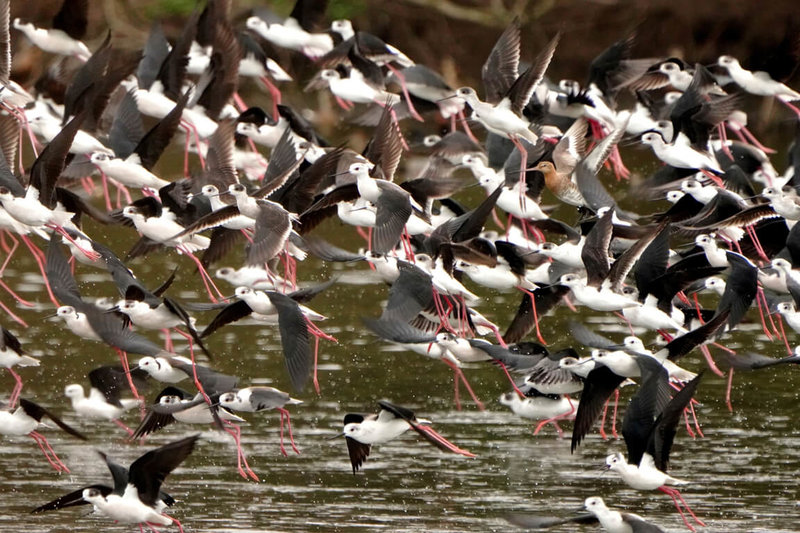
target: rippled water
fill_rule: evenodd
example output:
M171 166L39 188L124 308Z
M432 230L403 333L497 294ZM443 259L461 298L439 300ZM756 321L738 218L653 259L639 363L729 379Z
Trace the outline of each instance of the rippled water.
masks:
M339 284L315 300L311 306L330 317L323 328L338 337L338 344L322 342L320 365L321 396L308 391L298 396L306 403L292 408L295 436L302 455L279 455L277 415L250 415L242 437L252 466L262 479L261 483L245 482L236 474L234 449L228 439L206 433L196 451L167 481L165 488L180 501L173 511L189 531L307 531L311 530L498 531L510 529L503 516L510 512L535 512L567 516L592 494L604 497L608 503L641 514L670 531L684 528L669 499L660 493L646 494L630 490L612 475L599 470L607 453L625 448L621 440L602 441L595 433L571 456L568 440L559 440L550 426L534 437L532 424L514 416L495 400L508 384L499 370L488 365L471 365L465 373L488 410L481 412L465 398L462 412L454 408L452 372L438 361L387 347L362 331L358 317L377 315L388 290L381 284ZM796 476L800 469L795 408L799 381L794 368L779 368L755 374L737 374L733 394L735 413L728 413L723 401L724 381L708 373L698 392L699 414L707 438L693 440L680 430L673 454L672 475L693 482L683 491L688 502L708 524L707 531L791 531L797 514ZM35 268L22 252L6 275L25 297L44 303L42 312L21 311L32 327L23 330L6 321L30 350L42 355L42 367L20 370L27 383L23 394L57 411L92 438L88 445L46 430L56 451L72 470L72 475L58 475L46 464L30 438L5 438L0 460L5 509L0 515L0 528L31 531L107 531L110 523L82 508L41 515L27 514L33 507L80 486L110 479L93 449L106 450L117 462L128 463L146 450L194 431L178 424L153 436L144 446L130 445L116 425L83 423L71 416L62 388L72 382L84 383L87 370L116 361L112 350L74 337L55 322L41 320L49 309L36 276L18 272ZM353 477L343 440L326 440L340 430L343 413L373 411L379 398L389 398L432 420L442 435L478 455L475 459L446 455L408 435L392 443L375 447L362 472ZM243 383L268 383L290 390L274 328L247 325L225 328L208 341L218 369L241 376ZM182 268L174 294L188 300L198 295L188 262L169 253L132 266L145 280L158 280L176 261ZM323 279L336 272L370 275L365 265L324 266L312 259L301 266L303 279ZM553 347L569 345L563 324L573 314L565 308L544 320L544 335ZM754 326L735 334L730 344L777 354L779 349ZM517 295L495 295L482 309L504 325L517 305ZM113 294L113 287L96 272L79 266L78 278L86 294ZM116 250L123 251L130 243L130 233L106 229ZM615 324L605 324L606 333L620 337L625 333ZM686 364L694 370L703 366L699 356L692 356ZM1 386L10 389L12 380L4 373ZM130 413L125 420L135 426L137 415ZM624 390L623 399L630 397L633 386Z
M389 289L370 277L367 265L324 265L313 258L298 266L302 281L320 281L339 274L341 281L309 305L330 318L320 326L339 340L320 344L320 397L310 389L296 395L306 403L291 407L294 434L302 454L285 457L279 454L277 413L248 414L242 440L251 465L262 480L257 484L238 477L232 441L205 430L176 424L152 436L143 446L131 444L115 425L81 422L73 416L62 390L71 382L88 386L86 372L97 366L118 361L110 348L74 337L57 322L42 319L52 310L31 257L21 248L3 278L25 297L41 304L36 310L15 309L31 326L25 330L4 317L3 324L17 334L29 351L42 356L42 367L19 369L26 383L23 395L51 408L90 437L90 443L77 442L56 431L44 430L72 475L55 474L29 438L2 438L0 477L5 506L0 511L0 529L11 532L135 530L135 526L116 526L83 508L30 516L29 510L62 494L88 484L110 481L109 473L93 450L104 450L115 460L126 465L148 449L199 430L205 437L186 462L168 478L164 488L180 501L171 512L190 531L505 531L513 528L503 518L512 511L568 516L589 496L602 496L610 506L638 513L671 532L685 529L668 496L628 490L614 475L600 473L606 454L625 449L622 440L604 441L594 432L572 456L568 439L559 440L551 426L534 436L534 424L514 416L496 400L509 386L501 371L489 365L468 365L464 372L487 409L481 412L463 395L463 411L454 408L452 371L440 362L386 346L363 330L359 316L377 316ZM779 368L735 376L732 414L723 403L725 381L707 372L697 395L705 438L693 440L680 428L673 452L671 474L692 483L682 491L688 503L708 525L705 531L797 531L799 454L796 410L800 380L795 368ZM340 430L345 412L374 412L381 397L406 406L431 420L443 436L477 455L475 459L446 455L409 434L391 443L375 447L362 472L352 475L344 439L328 440ZM269 384L290 391L276 328L255 325L226 326L207 341L217 370L241 376L241 384ZM176 264L182 267L170 295L183 300L204 300L192 263L169 252L131 263L133 270L151 286L158 286ZM726 345L780 355L783 346L766 338L752 321L731 336ZM517 294L493 294L476 290L489 298L479 309L505 328L519 303ZM81 265L76 273L85 296L117 296L104 272ZM554 348L569 346L565 322L575 316L564 306L542 321L543 334ZM131 229L97 227L90 223L86 231L122 254L136 241ZM352 250L361 245L353 229L330 222L322 233ZM614 320L581 310L580 315L619 340L627 333ZM684 365L695 371L706 366L699 355L688 356ZM6 373L0 373L0 390L9 392L14 383ZM645 174L655 168L652 157L639 154L647 163L636 167ZM198 324L207 324L213 315L198 313ZM138 422L135 412L124 419L132 427ZM634 388L622 392L622 410ZM11 305L10 297L0 292L1 302ZM159 389L155 384L147 394L151 399ZM551 531L574 531L572 526Z

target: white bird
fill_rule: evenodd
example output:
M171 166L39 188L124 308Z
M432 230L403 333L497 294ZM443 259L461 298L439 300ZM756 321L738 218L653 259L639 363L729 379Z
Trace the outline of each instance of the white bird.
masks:
M643 144L651 146L656 156L663 162L674 167L691 169L706 170L721 174L723 172L717 161L710 154L697 151L692 146L667 144L660 133L650 132L642 135L641 140Z
M163 513L168 502L175 502L172 498L162 492L160 488L165 478L186 459L193 450L198 439L197 434L168 444L144 454L126 468L111 462L105 454L100 454L111 472L114 482L112 487L101 485L91 485L70 493L37 508L33 512L38 513L86 503L93 505L96 511L117 522L125 524L169 525L175 523L181 531L184 531L179 521Z
M430 421L418 418L408 409L382 400L378 402L381 409L378 415L347 414L344 418L344 429L342 435L346 437L351 464L355 474L369 455L372 445L385 443L395 439L410 429L412 429L439 449L468 457L475 457L473 454L456 446L448 441L430 427Z

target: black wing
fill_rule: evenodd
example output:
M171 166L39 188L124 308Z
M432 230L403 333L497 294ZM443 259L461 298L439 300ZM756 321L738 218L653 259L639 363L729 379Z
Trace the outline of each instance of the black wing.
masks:
M20 405L26 414L39 422L45 416L51 419L56 425L67 433L82 440L87 440L86 437L65 423L51 412L39 405L27 399L21 398L20 401Z
M140 500L146 505L155 506L157 501L161 485L167 476L185 460L193 450L200 435L195 435L168 444L146 453L136 460L130 467L130 482L137 488Z
M637 392L631 400L624 416L622 431L628 452L628 462L635 465L639 464L643 456L648 450L648 444L656 419L670 400L668 371L655 359L648 356L636 356L642 375L642 380Z
M267 295L277 310L280 335L287 367L293 387L299 391L303 388L312 370L312 356L308 336L308 328L305 317L296 302L284 294L268 291Z
M350 437L346 437L348 451L354 476L366 460L370 453L371 445L362 443Z
M90 503L82 498L83 491L87 489L97 489L105 498L113 492L113 488L103 485L91 485L80 488L72 492L55 499L32 510L32 514L57 510L65 508L89 504Z
M590 430L599 416L609 398L625 379L623 376L619 376L603 365L598 365L590 372L586 378L574 422L571 445L571 451L574 452L577 447Z
M212 320L201 333L199 337L204 338L223 326L241 319L251 314L252 310L248 304L243 300L239 300L224 307Z

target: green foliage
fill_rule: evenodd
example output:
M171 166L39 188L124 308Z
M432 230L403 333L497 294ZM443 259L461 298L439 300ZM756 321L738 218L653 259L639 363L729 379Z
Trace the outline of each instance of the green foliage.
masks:
M351 19L365 12L367 3L366 0L330 0L328 6L326 20ZM290 13L295 4L295 0L271 0L260 5L265 5L277 13L286 16Z
M330 20L348 19L352 19L359 15L363 14L366 10L366 0L333 0L328 7L327 13Z
M154 18L158 18L166 16L187 15L193 11L198 4L197 0L157 0L146 7L145 10L148 16Z

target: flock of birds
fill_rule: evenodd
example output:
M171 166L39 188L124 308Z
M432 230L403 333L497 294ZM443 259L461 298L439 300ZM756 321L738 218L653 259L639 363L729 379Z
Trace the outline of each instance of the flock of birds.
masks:
M613 44L592 62L587 82L552 82L545 77L560 42L556 34L527 67L521 66L521 24L513 20L497 41L482 68L483 90L450 87L440 74L342 19L320 32L326 1L298 0L288 19L258 8L243 24L233 24L227 0L209 0L170 45L156 23L143 50L116 48L111 32L93 52L85 43L87 1L66 0L49 30L10 17L10 1L0 1L0 106L0 230L5 257L0 268L3 320L0 363L17 381L1 417L0 434L33 437L55 471L70 472L41 431L48 419L74 438L86 438L48 409L22 396L24 382L14 368L40 366L15 336L27 326L13 306L31 306L2 277L22 241L38 266L55 314L74 335L115 349L121 365L97 367L88 374L89 392L80 384L64 384L76 415L116 423L136 441L173 423L212 425L230 434L237 446L237 470L244 479L258 480L241 446L241 413L278 410L283 454L284 430L297 454L288 407L301 401L271 386L240 386L240 378L216 372L204 339L225 325L249 317L258 324L277 325L291 385L297 394L311 381L319 393L316 356L320 340L336 341L315 324L325 317L305 305L336 282L298 287L298 266L309 255L331 263L367 264L392 288L380 317L360 317L366 329L381 339L446 363L482 410L461 368L464 363L494 362L511 384L499 401L538 427L573 419L572 452L598 423L605 439L606 410L614 397L613 435L620 387L636 383L620 427L628 452L608 455L605 465L632 488L670 495L687 528L702 524L676 487L691 482L667 474L670 450L682 421L689 436L702 436L693 398L703 375L678 366L689 353L703 352L708 370L732 380L734 372L799 362L782 324L800 332L800 203L794 169L800 164L800 146L794 144L783 175L771 165L771 153L747 128L747 116L741 109L745 93L776 99L799 119L800 94L765 73L745 70L734 57L720 56L715 66L692 65L676 58L631 59L633 36ZM160 485L199 445L196 434L146 452L126 469L102 454L114 483L84 486L35 509L36 513L89 504L114 521L155 528L180 523L164 511L175 502ZM313 112L282 104L281 86L292 79L271 56L277 47L293 51L317 71L304 90L330 92L351 121L371 129L367 146L332 145L316 132ZM452 443L406 407L380 399L377 415L346 414L343 430L354 474L364 465L373 445L391 441L410 429L441 450L471 458L476 456ZM649 216L621 209L602 181L629 178L617 146L637 141L664 164L631 192L673 203L667 211ZM168 248L192 260L210 301L181 303L167 293L178 272L159 280L138 280L132 260ZM554 351L544 340L549 311L560 304L617 314L632 331L620 344L574 320L569 329L575 346ZM594 495L585 500L586 514L568 517L510 516L509 521L531 529L597 521L610 533L663 531L640 516L614 511ZM757 312L767 336L785 344L789 355L780 359L729 350L716 342ZM10 79L12 28L54 61L34 87L23 87ZM492 292L520 292L520 305L506 332L477 310L482 300L469 286ZM121 296L92 302L83 296L73 271L91 268L105 270ZM342 249L324 240L314 229L332 216L356 228L366 241L361 251ZM101 240L103 224L125 224L142 237L126 255ZM153 169L176 138L184 150L184 177L159 176ZM268 91L273 108L246 107L237 91L248 76ZM463 206L451 196L471 185L481 185L487 197L475 206ZM420 147L405 140L404 129L415 121L435 132ZM241 268L206 269L243 247L245 259ZM704 290L720 294L715 308L701 308L696 295ZM134 430L120 421L126 411L139 408L142 420ZM657 332L667 344L650 346L633 332ZM187 339L188 355L175 354L173 331ZM217 315L201 330L191 314L210 311ZM154 381L164 385L153 401L139 394ZM136 331L163 330L163 348ZM225 297L213 278L233 284L235 297Z

